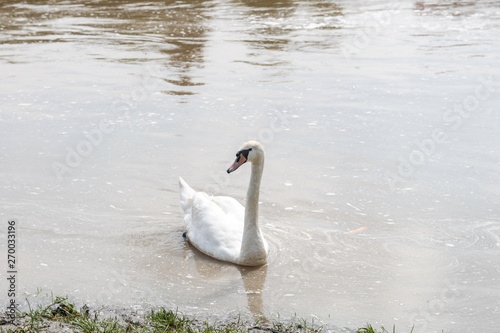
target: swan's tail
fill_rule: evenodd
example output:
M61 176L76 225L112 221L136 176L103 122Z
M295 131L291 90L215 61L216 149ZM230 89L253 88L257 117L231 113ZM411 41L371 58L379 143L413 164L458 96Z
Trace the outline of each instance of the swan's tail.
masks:
M180 204L181 208L185 211L192 205L192 202L193 198L196 193L196 191L189 186L182 178L183 177L179 177L180 198Z

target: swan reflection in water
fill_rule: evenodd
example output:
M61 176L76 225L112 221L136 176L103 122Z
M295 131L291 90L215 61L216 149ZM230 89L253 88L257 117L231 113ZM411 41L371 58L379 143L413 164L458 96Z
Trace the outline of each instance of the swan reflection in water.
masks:
M233 280L235 276L235 270L239 271L243 284L244 291L239 288L234 290L234 293L245 293L247 300L247 306L254 319L264 322L268 321L264 314L263 292L268 269L267 265L257 266L254 267L234 265L216 260L202 253L186 241L185 254L185 258L190 257L194 259L195 268L200 277L207 280Z

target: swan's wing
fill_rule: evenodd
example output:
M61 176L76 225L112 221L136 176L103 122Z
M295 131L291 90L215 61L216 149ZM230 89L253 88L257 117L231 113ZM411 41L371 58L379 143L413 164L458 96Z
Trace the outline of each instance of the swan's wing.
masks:
M234 216L234 218L242 223L243 223L244 219L244 207L235 199L231 197L223 196L214 196L216 197L212 197L213 202L219 206L224 212L225 214Z

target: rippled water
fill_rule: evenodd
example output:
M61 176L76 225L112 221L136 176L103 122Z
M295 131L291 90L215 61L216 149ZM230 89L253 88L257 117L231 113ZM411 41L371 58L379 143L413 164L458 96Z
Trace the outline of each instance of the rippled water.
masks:
M8 219L18 219L18 302L24 304L25 293L35 294L37 290L70 295L80 303L143 309L158 306L176 308L187 314L225 316L229 311L264 318L298 316L338 327L354 328L369 323L419 332L485 332L500 325L500 174L499 55L500 7L496 1L247 1L123 1L3 1L0 5L0 95L2 232L0 237L5 240ZM261 225L271 248L269 266L247 270L208 259L182 241L183 223L178 201L177 176L183 176L193 187L214 194L231 195L243 202L250 168L242 168L230 176L224 174L240 144L249 139L260 139L267 151L261 198ZM4 281L7 263L3 257L0 276Z

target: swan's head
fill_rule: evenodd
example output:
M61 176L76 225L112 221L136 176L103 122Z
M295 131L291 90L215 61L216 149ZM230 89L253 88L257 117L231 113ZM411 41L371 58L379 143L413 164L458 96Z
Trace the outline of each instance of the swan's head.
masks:
M249 141L242 145L239 150L236 154L236 159L229 169L227 169L227 173L231 173L237 169L242 165L247 162L256 163L262 163L264 155L264 150L262 146L259 142L255 141Z

